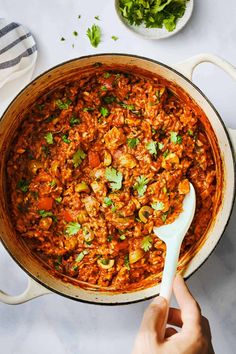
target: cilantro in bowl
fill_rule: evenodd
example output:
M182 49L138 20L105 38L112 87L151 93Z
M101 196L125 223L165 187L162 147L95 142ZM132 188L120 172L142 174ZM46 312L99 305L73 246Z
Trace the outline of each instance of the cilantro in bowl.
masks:
M189 0L119 0L119 9L123 17L127 20L129 24L138 26L142 24L147 28L162 28L164 27L170 32L174 31L176 27L176 24L179 18L183 17L186 9L186 5Z

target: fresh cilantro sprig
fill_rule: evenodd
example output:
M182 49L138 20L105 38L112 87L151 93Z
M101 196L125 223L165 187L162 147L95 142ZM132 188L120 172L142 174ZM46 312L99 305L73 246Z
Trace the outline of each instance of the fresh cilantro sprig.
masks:
M122 182L123 176L121 172L111 167L107 167L105 171L105 178L110 182L110 187L114 190L118 190L122 188Z
M140 141L138 138L129 138L128 140L127 138L127 143L129 147L133 149L134 148L137 146Z
M18 181L17 186L18 189L22 189L20 190L25 193L29 190L28 189L30 182L28 180L22 179Z
M151 249L153 241L153 239L150 235L145 237L144 237L141 243L141 248L146 252L147 252Z
M79 165L80 167L80 165L85 158L86 157L86 153L81 149L78 149L75 154L74 154L72 159L73 161L74 166L76 169Z
M151 206L154 210L159 211L163 210L164 208L164 203L160 201L158 201L153 203L152 202Z
M156 142L152 140L150 142L146 144L146 147L150 154L155 155L157 154L157 142Z
M81 225L77 222L72 222L68 223L66 227L65 232L67 235L72 236L78 233L81 228Z
M182 142L182 137L180 135L179 136L177 132L171 131L170 134L170 139L172 143L177 144L181 144Z
M61 101L63 100L59 99L55 101L55 103L60 110L64 110L68 109L72 102L70 99L65 100L67 101Z
M99 44L101 41L101 30L99 26L94 24L93 23L92 27L87 29L87 33L86 33L89 39L92 46L96 48Z
M147 185L149 181L144 175L138 177L135 184L133 188L135 190L137 190L139 196L142 197L146 191L147 187Z
M53 134L50 132L48 132L44 137L47 143L47 144L52 145L54 142Z

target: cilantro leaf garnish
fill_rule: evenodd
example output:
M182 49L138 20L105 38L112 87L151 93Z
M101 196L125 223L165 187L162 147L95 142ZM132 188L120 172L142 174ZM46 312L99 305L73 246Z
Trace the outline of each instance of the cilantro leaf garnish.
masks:
M107 87L104 85L102 86L101 87L102 92L103 91L107 91Z
M67 101L62 101L61 99L57 99L55 102L57 106L60 110L68 109L71 103L72 103L70 99L65 100Z
M113 205L113 201L108 197L105 197L104 200L105 205L108 206L112 206Z
M56 203L60 204L62 200L62 197L59 197L55 198Z
M18 189L22 189L20 190L25 193L29 190L28 189L30 182L28 180L22 179L18 181L17 186Z
M108 78L112 75L108 72L105 72L103 76L104 78Z
M114 35L112 35L111 38L112 40L116 41L120 38Z
M78 254L75 260L77 263L81 262L83 260L84 256L88 254L89 252L86 250L84 250Z
M109 114L109 110L105 107L101 107L100 110L100 112L103 117L107 117Z
M149 181L144 175L138 177L135 184L133 188L135 190L137 190L138 194L140 197L143 196L147 188L147 185Z
M108 104L115 102L117 100L116 97L112 96L105 96L104 98L103 96L103 101Z
M77 168L82 162L82 160L84 160L86 156L86 154L82 149L78 149L75 154L74 154L72 159L73 161L74 167Z
M53 216L53 213L51 211L39 210L38 209L38 213L42 218L51 217Z
M44 137L46 141L49 145L52 145L54 142L53 134L50 132L48 132Z
M181 144L182 140L182 137L176 132L171 131L170 134L170 139L172 143L177 144Z
M157 142L156 142L152 140L150 142L146 144L146 147L150 154L155 155L157 154Z
M164 209L164 203L160 201L159 201L152 203L151 206L154 210L160 211Z
M92 27L87 29L87 33L86 33L89 39L92 46L96 48L99 44L101 41L101 30L99 26L94 24L93 23Z
M73 127L78 124L80 124L80 119L78 118L74 115L73 114L70 120L70 126Z
M77 222L71 222L67 224L65 231L66 234L70 236L77 234L81 228L81 225Z
M130 270L130 264L129 259L129 255L128 254L124 256L124 264L127 269Z
M135 148L138 144L140 141L138 138L129 138L128 140L127 138L127 143L130 148Z
M122 188L122 181L123 177L122 173L111 167L107 167L105 171L105 178L110 182L110 187L114 190L118 190Z
M64 134L63 136L62 134L62 139L65 143L70 144L71 140L68 139L68 135Z
M141 248L146 252L150 250L152 246L153 240L153 239L150 235L145 237L144 237L141 243Z

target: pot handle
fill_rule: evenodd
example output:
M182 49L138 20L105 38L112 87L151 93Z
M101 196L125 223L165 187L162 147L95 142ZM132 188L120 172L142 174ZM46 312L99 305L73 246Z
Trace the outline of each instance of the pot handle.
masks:
M211 54L205 53L204 53L192 57L184 61L178 63L173 66L177 71L181 73L190 80L192 81L192 77L194 69L200 64L204 62L208 62L214 64L226 72L230 76L235 80L236 80L236 68L231 64L225 60L217 56ZM234 149L235 155L236 153L236 130L228 128L228 132Z
M44 295L51 293L51 291L47 289L29 277L28 280L28 284L26 290L21 294L16 296L12 296L0 290L0 301L7 304L12 305L20 304L26 302L30 300L38 297Z
M236 68L231 64L225 60L217 56L211 54L205 53L204 53L192 57L184 61L178 63L173 66L174 68L175 69L181 73L190 80L192 81L192 78L193 72L197 65L198 65L204 62L208 62L214 64L219 67L232 77L235 81L236 79Z

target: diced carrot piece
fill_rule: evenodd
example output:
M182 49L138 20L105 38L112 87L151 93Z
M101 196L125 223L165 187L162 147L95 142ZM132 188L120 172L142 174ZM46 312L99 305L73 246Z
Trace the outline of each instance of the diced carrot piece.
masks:
M65 209L62 213L63 217L64 218L67 223L68 221L68 223L73 221L74 219L70 213L66 210Z
M100 162L99 154L97 152L89 151L88 155L89 165L91 168L95 168L95 167L99 166Z
M51 210L53 205L53 198L49 197L41 197L43 198L39 199L38 204L38 209L41 210Z

